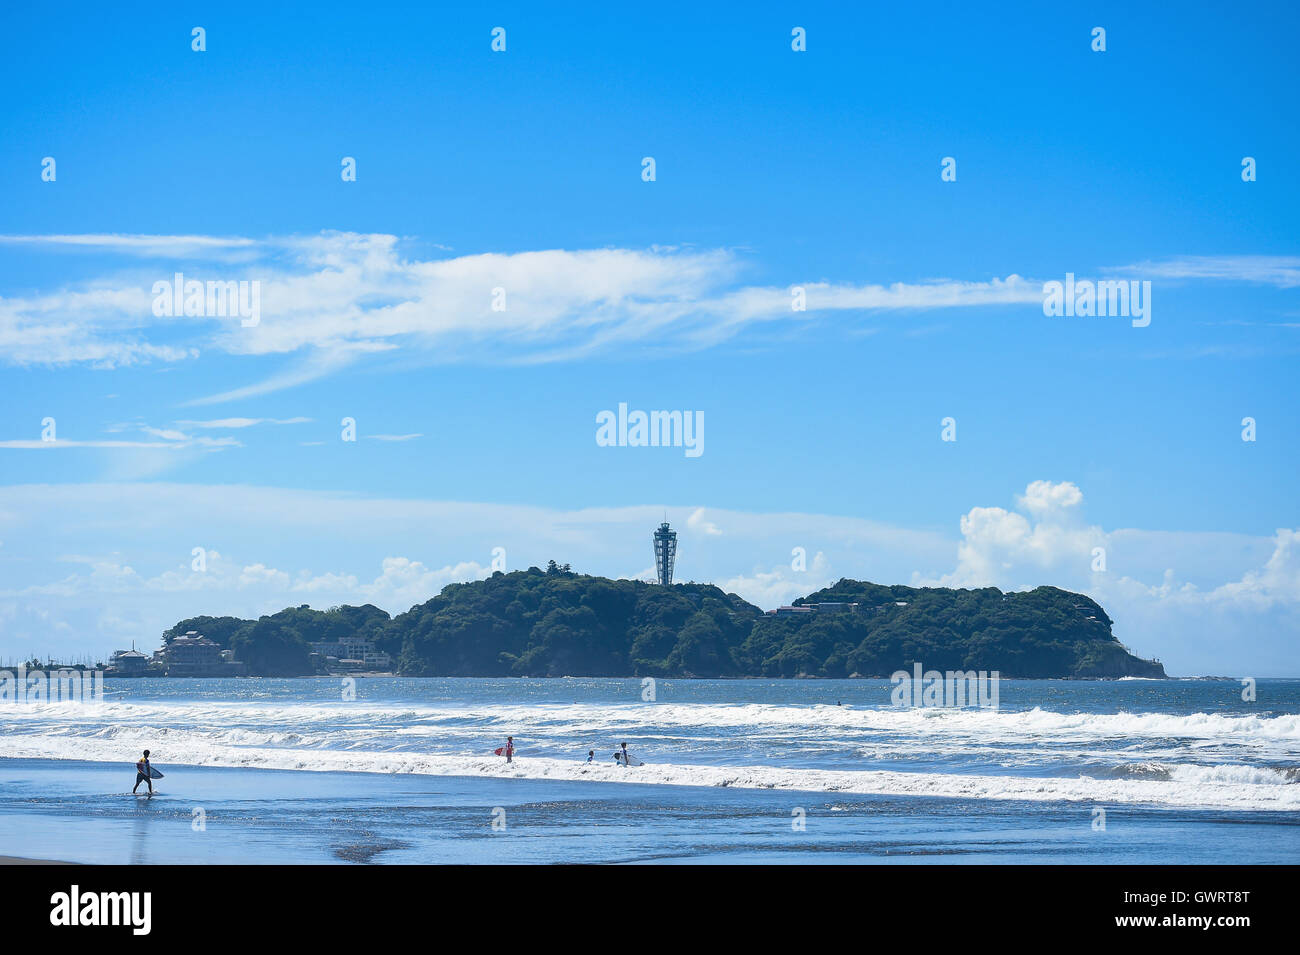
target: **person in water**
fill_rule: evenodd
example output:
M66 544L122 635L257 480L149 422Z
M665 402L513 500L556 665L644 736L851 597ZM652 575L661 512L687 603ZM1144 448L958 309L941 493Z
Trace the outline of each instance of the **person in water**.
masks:
M628 761L627 745L625 741L621 743L620 761L625 767L630 765Z
M508 736L506 746L504 747L503 754L505 757L508 764L512 763L512 759L514 751L513 738L512 736Z
M150 751L144 749L142 758L136 762L137 774L137 778L132 793L135 794L139 786L142 781L147 784L149 795L153 794L152 786L151 769L149 761Z
M589 750L587 761L589 763L594 762L594 750Z

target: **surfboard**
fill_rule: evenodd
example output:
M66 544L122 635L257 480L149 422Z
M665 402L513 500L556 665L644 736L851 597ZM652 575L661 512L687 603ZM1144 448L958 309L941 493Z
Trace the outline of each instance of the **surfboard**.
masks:
M155 768L154 769L151 765L150 770L150 777L153 779L159 779L164 778L164 774Z
M615 752L615 759L619 764L636 767L644 765L644 762L635 757L628 754L625 762L624 755L620 752Z

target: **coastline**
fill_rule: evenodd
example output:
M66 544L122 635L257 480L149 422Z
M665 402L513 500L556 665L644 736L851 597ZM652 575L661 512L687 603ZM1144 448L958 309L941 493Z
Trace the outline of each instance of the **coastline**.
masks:
M390 671L340 671L336 672L286 675L278 674L188 674L184 676L170 676L163 674L106 674L106 680L261 680L276 679L291 680L336 679L346 677L381 678L412 680L542 680L553 681L576 680L640 680L648 678L648 674L584 675L544 675L536 676L517 674L479 675L406 674ZM857 673L841 677L802 673L789 677L745 674L702 677L692 675L651 677L656 680L671 681L695 680L731 682L789 680L831 682L835 681L878 682L890 679L890 675L865 675ZM1144 677L1134 676L1064 676L1040 677L1003 674L999 672L999 679L1005 681L1113 682L1128 680L1170 681L1189 680L1238 681L1238 677L1209 675ZM1300 679L1283 676L1264 679Z
M0 855L0 865L78 865L78 863L55 860L39 859Z
M120 765L72 761L0 760L0 842L11 865L50 864L44 857L61 856L80 864L179 865L517 863L920 863L1222 863L1248 855L1258 864L1288 864L1300 849L1297 813L1109 805L1110 823L1123 838L1108 838L1093 829L1092 802L1067 804L1030 799L961 800L940 796L800 792L729 787L641 785L483 775L469 777L195 767L168 776L173 785L151 801L125 796L129 776ZM792 818L805 818L806 828L792 828Z

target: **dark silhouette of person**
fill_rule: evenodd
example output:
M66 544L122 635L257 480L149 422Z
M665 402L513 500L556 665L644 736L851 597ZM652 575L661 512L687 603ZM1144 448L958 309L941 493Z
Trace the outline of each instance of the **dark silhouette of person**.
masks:
M149 761L150 751L146 749L143 752L143 757L136 763L137 773L137 777L131 794L135 794L141 782L147 783L149 795L153 794L152 786L151 769Z

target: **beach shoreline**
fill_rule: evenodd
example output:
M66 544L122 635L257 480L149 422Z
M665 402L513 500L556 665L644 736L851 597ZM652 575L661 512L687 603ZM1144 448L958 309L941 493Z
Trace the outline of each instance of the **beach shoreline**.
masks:
M1300 814L1110 805L1108 824L1122 839L1097 834L1091 804L1014 800L954 800L940 797L672 786L490 776L466 777L205 767L178 769L168 788L151 799L129 797L129 771L116 764L10 758L0 765L0 863L16 865L53 864L56 856L77 864L131 865L638 863L699 862L933 864L1225 862L1248 852L1261 864L1289 862L1300 852Z
M50 860L0 855L0 865L74 865L79 864L58 860Z

